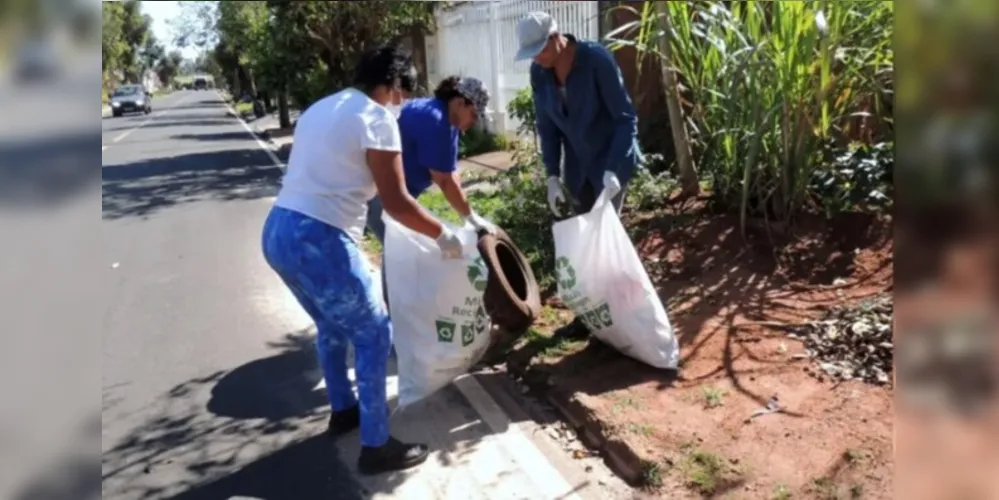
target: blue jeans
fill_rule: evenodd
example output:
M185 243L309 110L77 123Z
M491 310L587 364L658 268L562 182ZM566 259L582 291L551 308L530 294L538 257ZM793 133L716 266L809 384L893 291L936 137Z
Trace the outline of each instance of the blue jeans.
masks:
M296 212L274 206L264 225L262 243L265 258L315 322L318 332L316 345L327 388L327 396L333 412L351 409L357 404L348 376L347 355L348 341L355 347L355 368L360 404L361 445L372 447L384 445L389 437L388 411L386 397L386 372L392 337L392 329L387 313L379 302L367 261L353 240L342 230Z

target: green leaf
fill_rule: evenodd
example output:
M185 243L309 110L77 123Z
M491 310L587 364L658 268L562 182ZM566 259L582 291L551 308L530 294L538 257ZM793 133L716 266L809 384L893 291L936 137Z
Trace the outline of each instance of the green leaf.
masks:
M475 283L482 276L482 272L479 267L475 266L469 266L468 271L468 278L471 283Z

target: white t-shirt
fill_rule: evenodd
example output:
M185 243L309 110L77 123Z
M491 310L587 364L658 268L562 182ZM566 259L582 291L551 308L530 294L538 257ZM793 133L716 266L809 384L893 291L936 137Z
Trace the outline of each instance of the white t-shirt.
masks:
M401 152L402 146L397 121L392 113L357 89L349 88L317 101L299 117L294 133L294 141L286 172L275 205L306 215L343 230L360 242L366 223L367 203L378 193L366 161L365 152L370 149Z

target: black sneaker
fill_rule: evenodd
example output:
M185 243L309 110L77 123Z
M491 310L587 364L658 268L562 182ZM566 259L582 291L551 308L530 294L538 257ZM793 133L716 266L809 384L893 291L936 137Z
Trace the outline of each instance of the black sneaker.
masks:
M354 430L359 427L360 422L359 405L355 405L354 407L340 412L333 412L330 417L327 432L328 437L335 439Z
M429 455L428 447L423 444L404 443L390 436L387 443L380 447L368 447L362 446L358 462L358 471L364 475L373 475L393 471L403 470L416 466L425 462Z

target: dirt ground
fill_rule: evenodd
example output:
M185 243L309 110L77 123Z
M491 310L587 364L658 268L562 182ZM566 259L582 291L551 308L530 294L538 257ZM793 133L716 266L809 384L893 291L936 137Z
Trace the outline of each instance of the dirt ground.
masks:
M510 372L545 373L546 385L571 394L599 420L604 433L627 444L644 462L642 477L649 498L892 498L892 388L830 380L804 355L802 343L787 336L787 327L814 319L828 308L890 291L893 283L893 248L891 219L867 215L845 215L828 222L820 217L801 219L784 235L775 235L754 224L746 241L739 233L737 218L713 214L703 206L654 215L626 214L626 224L667 309L682 347L681 369L675 375L659 371L622 356L597 341L560 340L550 332L570 319L572 314L552 303L537 326L507 357ZM783 411L753 417L774 398Z

